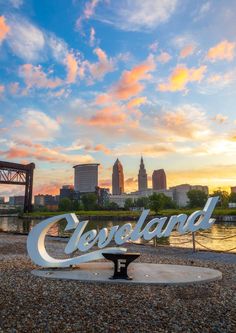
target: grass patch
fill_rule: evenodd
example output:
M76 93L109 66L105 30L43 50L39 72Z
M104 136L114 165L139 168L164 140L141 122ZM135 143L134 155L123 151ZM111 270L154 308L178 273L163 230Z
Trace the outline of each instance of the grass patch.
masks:
M30 213L23 214L23 217L47 217L68 213L75 213L79 216L83 216L110 217L125 217L130 218L139 217L141 213L141 211L73 211L75 212L70 211L66 212L67 211L53 212L36 212L38 211ZM155 215L168 216L181 214L185 214L189 215L193 213L195 211L203 209L201 208L182 208L178 209L169 209L159 210L161 211L157 214L151 211L149 215ZM213 213L214 217L215 216L236 215L236 208L216 208Z

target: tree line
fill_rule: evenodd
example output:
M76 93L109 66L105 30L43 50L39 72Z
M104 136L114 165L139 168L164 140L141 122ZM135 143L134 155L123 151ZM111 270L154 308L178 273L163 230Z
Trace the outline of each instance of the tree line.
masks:
M67 198L64 198L59 201L58 211L76 211L83 210L87 211L100 210L120 210L145 209L149 209L157 213L159 211L163 209L174 209L178 208L175 202L169 197L162 193L154 193L147 197L141 197L135 200L129 198L125 200L124 208L120 208L116 203L107 201L101 205L99 203L97 195L93 193L82 195L81 200L75 200ZM200 190L190 190L187 194L188 198L187 208L203 208L209 196L204 192ZM224 208L228 207L229 202L236 203L236 193L231 193L230 195L225 191L218 190L213 192L210 196L219 196L218 207Z

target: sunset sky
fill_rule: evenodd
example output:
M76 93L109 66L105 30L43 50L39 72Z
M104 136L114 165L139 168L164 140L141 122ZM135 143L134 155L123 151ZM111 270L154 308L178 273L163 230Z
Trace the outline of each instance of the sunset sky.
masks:
M151 176L154 169L164 168L167 175L168 186L184 183L207 185L213 190L219 187L226 189L236 184L236 1L148 0L93 0L89 1L75 0L0 0L0 160L36 164L34 188L34 193L58 193L58 188L64 184L73 184L73 164L96 162L100 163L99 184L106 187L111 185L111 170L117 156L123 165L125 177L125 191L137 190L137 174L142 153L151 184ZM23 188L1 185L0 195L20 194Z

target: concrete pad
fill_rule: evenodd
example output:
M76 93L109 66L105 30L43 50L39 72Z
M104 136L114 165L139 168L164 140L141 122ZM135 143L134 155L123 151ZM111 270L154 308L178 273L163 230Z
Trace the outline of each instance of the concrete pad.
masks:
M208 282L222 279L222 273L217 270L194 266L176 265L161 264L137 263L130 264L128 271L129 275L134 280L124 280L120 279L114 280L109 279L113 274L113 264L108 262L94 262L90 263L84 263L75 268L71 268L57 269L59 268L32 270L32 274L42 277L57 279L76 280L86 282L98 282L113 283L146 284L182 285L187 284Z

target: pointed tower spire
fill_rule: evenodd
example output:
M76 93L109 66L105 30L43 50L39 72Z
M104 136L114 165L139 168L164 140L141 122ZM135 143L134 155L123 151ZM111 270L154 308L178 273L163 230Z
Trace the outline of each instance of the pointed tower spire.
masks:
M139 191L143 191L147 190L147 175L145 167L143 160L143 157L141 156L140 166L139 170L138 179L138 189Z

